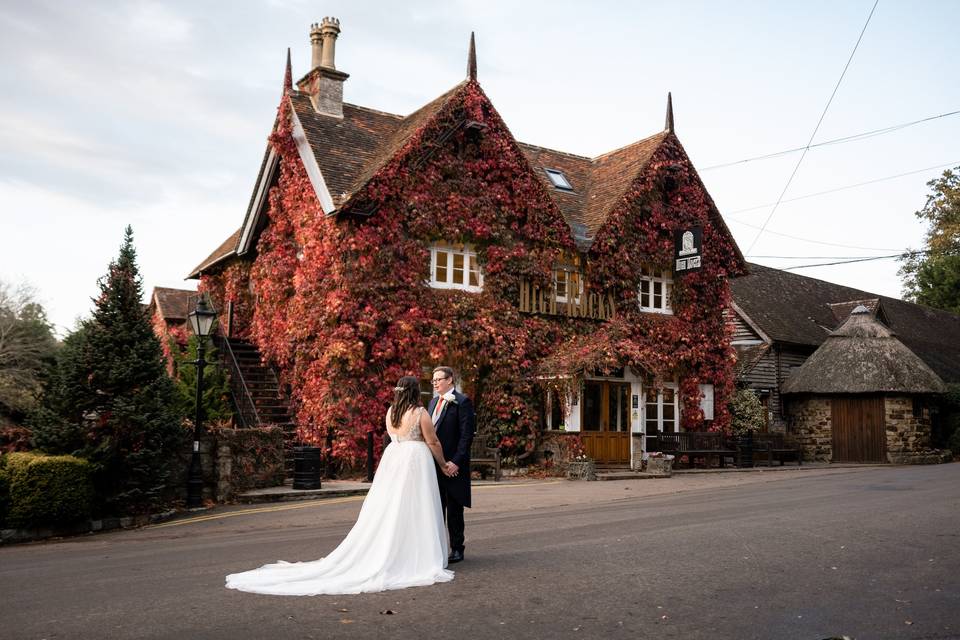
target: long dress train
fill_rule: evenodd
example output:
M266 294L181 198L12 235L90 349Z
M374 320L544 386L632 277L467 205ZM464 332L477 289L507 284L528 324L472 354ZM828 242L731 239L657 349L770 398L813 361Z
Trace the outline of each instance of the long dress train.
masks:
M434 461L427 445L422 439L418 420L407 431L407 436L392 435L392 443L385 448L378 468L355 525L338 547L325 557L315 561L289 563L281 561L252 570L226 576L226 587L252 593L280 595L352 594L427 585L453 580L454 572L447 570L448 542L441 507Z

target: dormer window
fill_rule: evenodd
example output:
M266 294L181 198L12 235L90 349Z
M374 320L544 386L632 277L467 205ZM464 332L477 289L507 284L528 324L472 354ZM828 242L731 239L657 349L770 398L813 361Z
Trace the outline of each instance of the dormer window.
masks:
M438 244L431 247L431 275L429 285L434 288L445 289L456 289L477 292L482 291L483 281L483 276L478 263L476 252L469 247Z
M671 298L672 294L672 276L670 272L646 267L642 267L638 294L640 310L650 312L672 314Z
M569 191L573 191L573 187L562 171L554 169L546 168L544 169L552 184L559 189Z

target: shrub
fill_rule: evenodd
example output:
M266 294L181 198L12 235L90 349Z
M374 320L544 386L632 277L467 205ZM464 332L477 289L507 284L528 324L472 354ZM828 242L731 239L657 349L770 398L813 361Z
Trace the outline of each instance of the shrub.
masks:
M747 389L739 389L733 397L730 403L730 411L732 416L731 427L734 434L743 435L750 431L760 430L764 422L764 410L761 402L755 393Z
M5 466L6 462L5 456L0 455L0 528L4 528L9 505L9 482Z
M10 526L27 528L55 524L67 524L89 516L93 497L90 463L72 456L49 456L32 453L13 453L6 456L6 474L9 485L9 509L7 520Z

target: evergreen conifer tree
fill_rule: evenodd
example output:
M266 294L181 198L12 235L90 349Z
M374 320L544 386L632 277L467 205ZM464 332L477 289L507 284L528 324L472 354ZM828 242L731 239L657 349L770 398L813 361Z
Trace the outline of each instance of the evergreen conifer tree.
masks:
M101 292L95 300L94 316L66 339L47 404L48 409L63 421L46 420L49 425L34 435L39 447L49 434L51 449L73 447L79 440L82 445L78 453L95 464L97 491L107 511L122 512L144 509L159 504L175 490L178 452L187 440L188 433L182 426L178 394L164 367L161 346L151 327L141 304L143 289L136 261L132 230L128 225L118 259L110 263L108 273L97 282Z

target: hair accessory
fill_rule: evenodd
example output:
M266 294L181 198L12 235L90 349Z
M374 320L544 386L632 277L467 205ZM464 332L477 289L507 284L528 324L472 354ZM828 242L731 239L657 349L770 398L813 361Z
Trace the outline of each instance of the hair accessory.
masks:
M404 389L404 387L400 386L396 386L395 388L394 386L394 391L398 392L402 392Z

